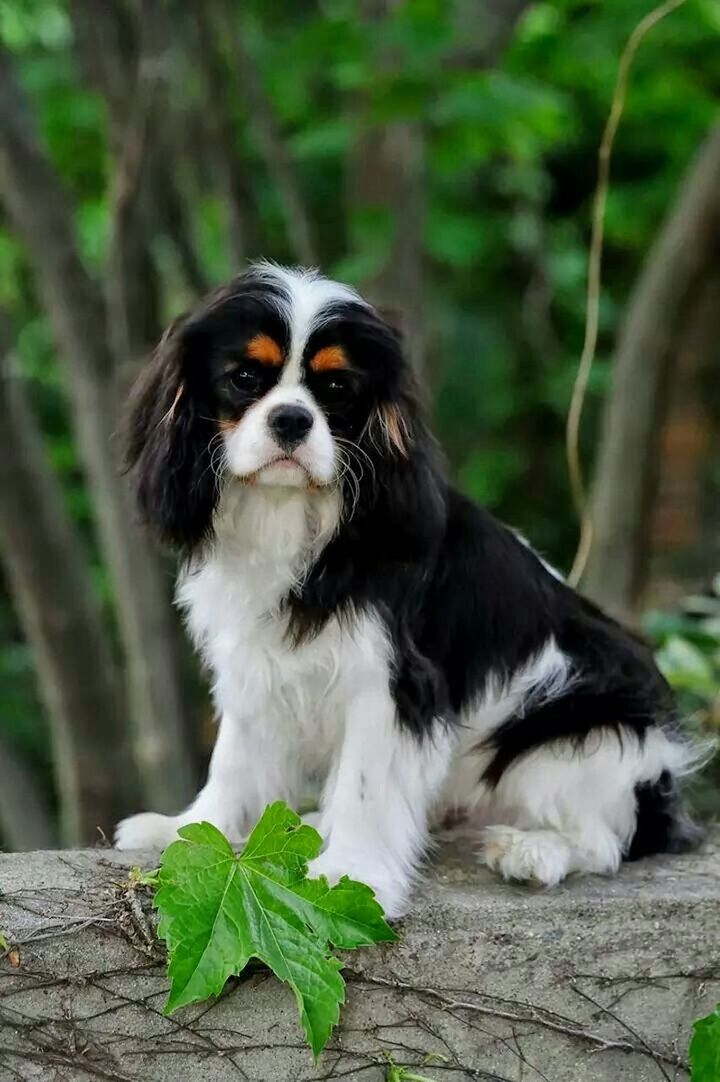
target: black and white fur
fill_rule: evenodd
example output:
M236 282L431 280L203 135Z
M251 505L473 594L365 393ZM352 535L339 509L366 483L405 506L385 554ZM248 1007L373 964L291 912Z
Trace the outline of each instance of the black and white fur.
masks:
M177 816L138 814L118 824L116 843L120 848L166 845L182 823L207 819L238 840L274 798L294 804L311 775L323 783L319 827L328 844L310 871L333 880L347 873L372 885L390 917L404 912L432 824L468 812L486 823L482 859L504 877L553 885L572 872L614 873L623 858L685 849L699 837L678 799L677 781L697 765L699 754L680 734L671 694L645 645L567 587L519 537L450 486L419 406L414 379L397 334L356 292L311 272L258 263L170 327L135 391L129 420L128 463L144 517L186 556L176 592L191 634L210 671L220 725L207 782L191 806ZM274 429L279 408L284 425L305 417L302 437ZM325 359L346 358L343 368L312 369L321 350ZM271 364L256 359L258 341L272 353Z

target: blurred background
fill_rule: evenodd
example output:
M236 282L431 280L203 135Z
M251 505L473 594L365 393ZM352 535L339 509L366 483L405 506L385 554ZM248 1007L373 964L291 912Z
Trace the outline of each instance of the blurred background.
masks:
M0 18L0 845L19 848L99 840L118 816L145 807L173 812L194 794L214 735L207 692L170 604L174 564L140 530L119 469L116 426L129 383L168 320L253 257L319 266L396 311L428 389L434 422L458 484L524 533L561 570L571 565L579 533L565 464L564 425L583 340L587 260L597 155L624 44L651 0L196 0L2 0ZM716 0L687 0L650 31L638 52L612 163L600 312L600 340L582 420L581 454L593 483L595 538L583 586L590 595L649 635L695 729L720 728L720 6ZM718 776L709 770L695 795L703 814L719 812Z

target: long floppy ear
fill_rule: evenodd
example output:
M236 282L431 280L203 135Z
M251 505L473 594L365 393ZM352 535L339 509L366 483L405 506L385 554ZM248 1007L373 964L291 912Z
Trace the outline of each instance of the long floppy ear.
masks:
M413 421L408 417L405 408L406 402L386 402L374 405L368 424L368 437L390 455L408 459L414 437L411 430Z
M409 561L427 557L444 528L444 473L437 447L426 424L423 397L402 333L384 310L372 309L355 313L355 348L362 352L365 365L373 382L374 398L366 424L357 441L360 453L357 483L345 489L345 533L356 538L358 550L371 555L377 544L379 551L371 559Z
M217 483L211 460L211 444L216 432L215 427L190 386L183 369L182 316L167 329L148 364L135 383L130 396L125 425L125 462L142 515L164 541L184 549L192 549L210 533L213 513L217 499Z
M376 347L380 363L382 389L369 417L365 435L380 453L396 460L410 459L414 442L422 436L423 402L406 338L402 332L402 315L383 306L375 309L377 321L373 329L372 342Z

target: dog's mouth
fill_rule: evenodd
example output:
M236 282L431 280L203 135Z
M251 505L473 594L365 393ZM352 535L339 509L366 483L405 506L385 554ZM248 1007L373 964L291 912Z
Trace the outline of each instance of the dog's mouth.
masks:
M262 468L264 469L270 467L283 469L286 468L302 468L306 473L308 472L305 466L295 458L291 456L283 456L271 460Z
M286 484L290 487L297 488L304 487L313 488L323 485L310 468L293 455L281 453L265 462L251 473L238 478L243 484L250 485L262 484L281 485Z
M293 453L289 454L282 452L279 453L260 466L256 472L259 473L269 469L281 471L301 470L310 477L312 476L312 470L298 457Z

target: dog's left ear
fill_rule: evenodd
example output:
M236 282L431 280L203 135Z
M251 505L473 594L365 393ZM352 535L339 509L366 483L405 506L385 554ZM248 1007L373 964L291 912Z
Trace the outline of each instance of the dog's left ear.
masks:
M381 533L386 554L402 559L402 554L411 559L419 553L429 553L443 528L445 505L443 476L435 443L425 422L421 389L397 322L384 313L379 313L381 322L374 328L375 355L378 359L377 371L381 373L378 398L371 410L364 438L359 443L373 464L373 469L368 471L367 500L364 506L362 493L357 510L373 518L375 534Z
M376 310L378 321L375 325L373 336L382 373L382 393L372 410L368 421L367 434L376 447L394 459L409 459L417 434L416 429L418 420L422 415L421 397L412 361L407 349L399 315L383 307Z
M211 461L212 441L216 431L207 411L197 399L184 368L182 327L186 319L180 317L167 329L148 364L132 388L125 423L125 462L142 515L163 540L178 548L189 550L197 546L211 531L212 517L217 499L217 484Z

